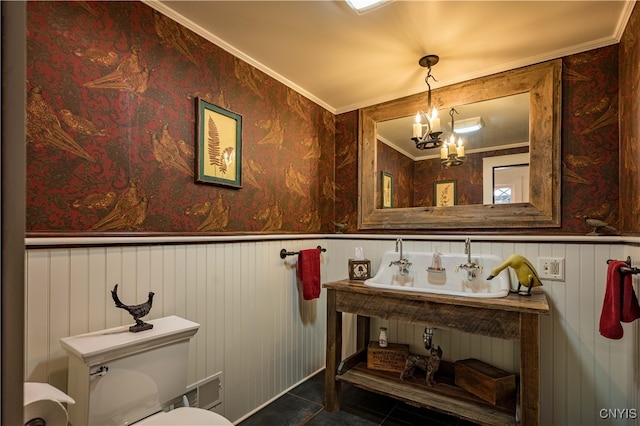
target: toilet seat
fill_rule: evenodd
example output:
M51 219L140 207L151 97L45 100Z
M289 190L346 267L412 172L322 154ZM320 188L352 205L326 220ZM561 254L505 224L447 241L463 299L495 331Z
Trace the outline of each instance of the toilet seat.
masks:
M161 412L146 418L139 422L135 425L158 426L165 426L192 425L194 426L203 425L232 426L232 424L229 420L214 412L208 410L190 407L181 407L167 412Z

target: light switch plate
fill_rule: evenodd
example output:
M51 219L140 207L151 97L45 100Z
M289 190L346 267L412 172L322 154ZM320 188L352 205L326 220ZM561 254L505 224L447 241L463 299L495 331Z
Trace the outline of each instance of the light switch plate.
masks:
M541 279L553 280L558 281L565 281L565 258L549 257L540 257L538 260L538 272Z

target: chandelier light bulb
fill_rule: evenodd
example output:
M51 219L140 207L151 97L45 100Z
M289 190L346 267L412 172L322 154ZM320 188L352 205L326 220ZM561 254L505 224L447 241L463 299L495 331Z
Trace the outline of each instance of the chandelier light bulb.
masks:
M452 134L451 136L447 147L448 151L448 155L450 156L453 154L454 154L454 156L457 151L455 139L455 136Z
M441 132L441 129L440 120L438 117L438 112L436 108L434 107L432 111L431 118L430 123L431 121L431 128L433 132Z
M413 131L412 133L414 138L418 138L422 137L422 127L420 113L418 112L415 117L415 122L413 125Z
M459 138L459 140L457 150L457 154L458 158L463 158L465 155L465 149L461 138Z

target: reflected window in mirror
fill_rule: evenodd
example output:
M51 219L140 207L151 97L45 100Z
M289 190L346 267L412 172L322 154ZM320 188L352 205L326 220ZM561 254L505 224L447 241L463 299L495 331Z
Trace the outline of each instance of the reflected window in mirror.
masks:
M494 195L493 200L494 204L508 204L512 202L512 194L513 186L495 186L494 189Z
M483 162L482 166L483 170L483 204L503 204L529 202L529 153L518 154L495 156L483 158ZM508 200L504 195L498 197L495 192L505 188L510 188Z
M494 194L493 200L493 204L519 203L528 201L529 168L528 165L514 165L514 166L494 168L493 190Z

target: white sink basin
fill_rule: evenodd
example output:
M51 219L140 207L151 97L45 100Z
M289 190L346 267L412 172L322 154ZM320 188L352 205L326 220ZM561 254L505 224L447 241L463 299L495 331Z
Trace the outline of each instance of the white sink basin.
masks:
M443 270L439 271L430 269L433 262L433 252L404 252L403 257L412 264L407 275L401 275L398 266L389 264L393 261L399 260L399 253L390 250L384 254L376 275L364 282L367 286L405 291L442 294L482 298L500 298L508 295L511 285L507 267L491 280L486 279L490 274L492 269L501 264L504 260L494 255L472 255L471 260L482 267L482 271L476 273L476 277L470 280L466 271L460 267L456 273L457 266L467 263L467 255L448 253L441 254L441 265Z

